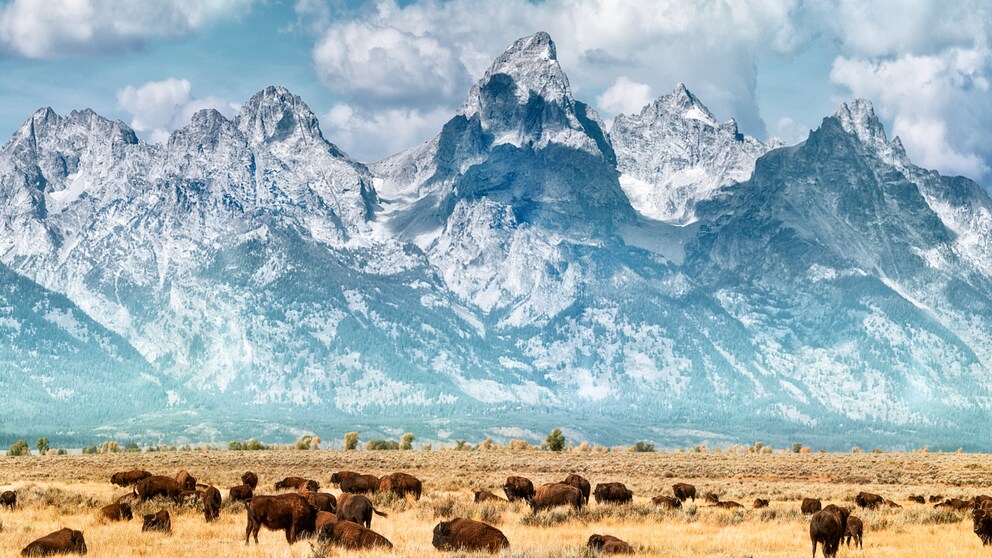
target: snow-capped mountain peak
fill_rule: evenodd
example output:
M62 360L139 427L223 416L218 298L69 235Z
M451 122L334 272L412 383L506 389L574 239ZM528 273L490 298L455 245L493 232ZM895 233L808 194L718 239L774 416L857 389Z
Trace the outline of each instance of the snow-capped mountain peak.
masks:
M285 141L293 139L323 141L317 117L302 99L280 86L269 86L255 94L242 108L237 118L238 125L252 145L266 143Z
M841 104L833 115L840 123L842 129L848 133L856 137L867 147L875 152L888 163L900 167L909 163L901 141L898 137L890 142L882 125L874 110L872 102L866 99L859 98Z

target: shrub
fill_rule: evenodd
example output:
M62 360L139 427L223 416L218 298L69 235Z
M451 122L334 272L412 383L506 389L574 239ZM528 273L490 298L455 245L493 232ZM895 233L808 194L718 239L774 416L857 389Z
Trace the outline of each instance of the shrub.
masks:
M367 450L400 450L400 443L393 440L371 440L367 442L366 447Z
M401 441L401 450L413 450L413 443L415 439L414 435L411 433L407 433L402 436Z
M8 456L30 456L30 449L26 441L27 440L19 440L11 445L8 450L7 453Z
M91 445L87 446L82 447L82 453L85 455L94 455L98 453L98 449L97 446Z
M344 450L356 450L358 446L359 440L359 434L356 432L349 432L344 437Z
M470 448L465 440L456 440L455 443L456 443L455 450L458 451L466 451L470 449Z
M639 441L630 448L630 451L635 452L655 452L656 450L654 444L644 441Z
M479 445L479 449L485 450L489 450L494 449L494 445L492 437L490 436L491 437L487 437L485 441Z
M793 444L792 449L793 453L800 453L803 447L801 443L797 442Z
M590 442L584 441L574 448L574 451L581 453L589 453L591 450Z
M38 449L39 455L46 455L50 449L50 445L49 440L45 437L39 437L36 442L36 448Z
M304 435L297 440L294 444L294 449L299 450L308 450L312 449L314 437L310 435Z
M136 442L128 442L124 447L124 452L129 453L137 453L141 451L140 448Z
M56 455L62 456L63 455L68 455L68 453L66 449L64 448L59 448L56 453Z
M511 451L521 451L530 449L530 444L525 440L515 439L511 439L508 444Z
M560 429L556 428L548 435L546 440L547 446L551 451L558 452L562 451L565 448L566 440Z

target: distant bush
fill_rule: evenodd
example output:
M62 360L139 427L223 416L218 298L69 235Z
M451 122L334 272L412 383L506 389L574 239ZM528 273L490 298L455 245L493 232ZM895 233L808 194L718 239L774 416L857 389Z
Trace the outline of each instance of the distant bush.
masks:
M521 451L530 449L531 445L525 440L517 439L511 439L508 444L511 451Z
M319 437L308 435L304 435L294 443L293 448L297 450L314 450L319 449L320 439Z
M124 453L137 453L142 450L136 442L128 442L124 447Z
M559 452L565 449L566 439L560 429L556 428L547 436L546 442L548 449L554 452Z
M413 443L415 439L414 435L411 433L407 433L402 436L401 441L401 450L413 450Z
M639 441L630 448L630 451L635 452L655 452L656 450L654 444L644 441Z
M454 449L457 451L467 451L471 449L466 440L456 440L455 443L456 445Z
M56 455L62 456L63 455L68 455L68 451L64 448L59 448L56 453Z
M399 442L392 440L371 440L366 443L366 450L399 450L400 446Z
M93 445L88 445L90 446L84 446L82 449L82 453L85 455L94 455L98 453L100 449Z
M30 456L30 449L26 440L19 440L8 447L7 456Z
M356 450L358 446L359 440L359 436L358 432L351 432L344 435L344 450Z
M252 439L245 442L235 441L230 441L228 444L228 451L257 451L270 450L271 447L256 440ZM176 451L174 447L172 451Z
M46 455L50 449L50 445L49 441L46 437L42 437L37 439L36 444L36 448L38 449L39 455Z

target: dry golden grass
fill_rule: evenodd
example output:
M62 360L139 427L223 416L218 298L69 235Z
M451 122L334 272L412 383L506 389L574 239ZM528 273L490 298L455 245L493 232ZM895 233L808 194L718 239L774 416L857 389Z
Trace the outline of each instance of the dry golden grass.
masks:
M289 547L282 533L262 530L259 545L244 546L245 513L241 507L225 505L220 521L207 525L200 510L173 510L173 536L140 533L140 520L109 524L98 517L98 509L126 491L108 484L110 473L137 468L170 475L187 468L198 480L224 488L238 484L241 473L251 469L261 476L260 493L271 490L272 483L290 474L314 478L326 485L331 472L347 469L380 474L404 470L425 480L425 496L420 502L377 497L389 518L374 517L372 527L396 545L389 555L401 557L454 555L436 551L431 545L432 527L443 518L458 515L486 520L498 526L510 540L512 557L584 557L586 540L591 533L612 534L630 542L644 556L689 557L764 557L809 556L808 521L797 512L800 497L813 496L848 506L858 490L877 492L906 506L901 510L854 513L866 521L864 550L843 549L842 556L951 558L986 555L965 514L951 515L906 501L910 493L968 497L992 490L992 457L952 454L816 454L580 453L512 452L500 450L470 452L328 452L194 452L15 458L0 458L0 489L17 488L22 503L16 512L0 511L0 556L16 556L28 542L64 526L83 530L92 556L205 557L314 556L315 550L307 540ZM593 482L623 481L638 495L630 507L591 506L578 514L558 509L535 516L520 505L475 505L471 491L484 488L497 492L507 474L526 475L537 484L560 479L574 471ZM705 508L702 502L678 512L661 511L650 504L650 496L670 493L670 485L679 481L694 483L701 494L710 491L748 506L743 512ZM758 496L773 500L768 510L750 510L750 502ZM331 549L329 556L379 556L381 552L362 554Z

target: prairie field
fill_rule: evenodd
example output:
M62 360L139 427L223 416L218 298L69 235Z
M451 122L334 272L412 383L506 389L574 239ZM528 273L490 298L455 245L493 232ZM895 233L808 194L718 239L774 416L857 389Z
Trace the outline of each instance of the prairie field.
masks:
M0 510L0 557L16 556L30 541L63 527L83 530L90 556L224 557L397 556L462 556L466 554L436 551L431 544L433 525L446 518L469 517L495 525L508 537L512 547L503 557L596 557L584 547L591 533L614 535L632 544L639 555L673 557L774 557L811 556L807 519L798 510L803 496L853 507L853 496L864 489L901 503L902 509L852 512L865 521L864 550L842 547L841 556L903 557L910 556L941 558L992 556L973 533L970 515L909 502L909 494L967 498L992 491L992 455L913 453L855 454L605 453L500 451L272 451L242 452L210 451L0 458L0 490L17 490L20 506L14 511ZM242 505L226 502L219 521L207 525L200 510L152 502L137 507L134 521L110 524L98 516L99 508L129 491L109 484L112 472L143 468L155 474L174 475L185 468L201 482L219 487L226 498L228 487L240 484L240 474L251 469L261 477L257 494L273 493L273 483L289 475L317 479L325 491L340 493L328 480L333 471L351 470L381 475L402 470L423 479L425 494L420 501L377 494L373 500L389 517L374 517L371 527L394 543L392 551L356 552L321 547L312 539L288 545L282 532L260 531L260 544L244 545L246 515ZM636 495L633 504L621 506L591 504L579 512L560 508L535 514L519 503L474 504L473 490L487 489L502 496L501 486L508 474L526 476L536 485L559 480L574 471L593 483L623 481ZM663 510L651 504L651 496L670 493L674 482L694 483L700 497L676 511ZM173 513L173 534L141 534L140 512L150 513L166 505ZM745 505L745 510L712 509L701 497L707 491ZM754 498L771 499L768 509L751 509Z

